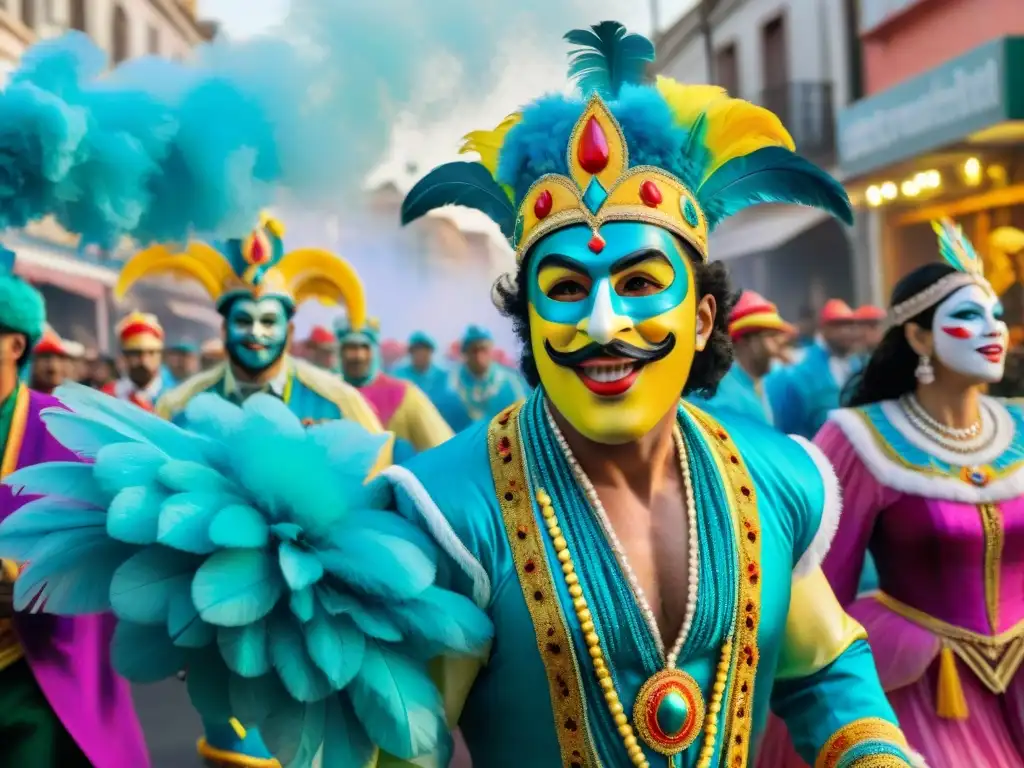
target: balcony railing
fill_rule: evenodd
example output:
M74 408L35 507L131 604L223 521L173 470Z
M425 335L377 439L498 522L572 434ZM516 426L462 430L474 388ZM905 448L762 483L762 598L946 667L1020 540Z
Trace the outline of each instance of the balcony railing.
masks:
M777 114L793 137L798 152L818 164L828 166L835 161L835 125L831 82L790 82L783 85L764 90L759 100L760 104Z

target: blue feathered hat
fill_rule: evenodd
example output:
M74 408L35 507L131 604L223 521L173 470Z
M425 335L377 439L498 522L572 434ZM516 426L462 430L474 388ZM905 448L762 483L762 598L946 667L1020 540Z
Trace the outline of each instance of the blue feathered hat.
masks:
M14 252L0 246L0 327L27 335L30 350L43 335L46 319L45 303L41 293L26 281L14 274L15 258Z
M793 140L777 116L764 108L730 97L720 86L684 85L660 76L654 85L642 84L647 64L654 59L654 45L642 36L629 33L619 22L605 21L586 30L573 30L564 37L572 46L569 75L579 89L575 94L546 96L507 118L494 130L468 133L461 151L478 153L479 161L449 163L435 169L413 187L403 203L402 218L404 224L444 205L459 205L483 211L498 224L521 260L538 239L564 226L588 225L600 240L599 227L609 221L645 221L672 231L706 261L708 234L726 217L757 203L794 203L820 208L849 223L853 216L847 193L833 177L796 154Z

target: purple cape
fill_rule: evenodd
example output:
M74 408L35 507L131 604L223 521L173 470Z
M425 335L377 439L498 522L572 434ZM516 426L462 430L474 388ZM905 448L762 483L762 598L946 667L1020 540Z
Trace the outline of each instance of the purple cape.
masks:
M141 728L136 716L129 685L111 669L109 649L114 623L110 615L100 615L70 618L41 614L17 614L15 626L27 660L50 705L83 752L96 768L149 768L150 763ZM14 469L52 461L80 461L47 432L40 416L41 409L59 405L55 398L22 388L19 392L6 453L17 457ZM13 494L8 487L0 485L0 521L14 512L34 497Z

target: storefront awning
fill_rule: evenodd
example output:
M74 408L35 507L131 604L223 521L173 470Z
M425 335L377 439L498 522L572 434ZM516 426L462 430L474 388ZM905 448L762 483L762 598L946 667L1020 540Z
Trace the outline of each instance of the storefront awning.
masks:
M94 264L49 248L44 244L38 244L19 241L10 244L17 253L16 272L31 282L51 284L66 291L95 300L101 300L106 290L116 283L118 273L113 269Z
M861 100L840 111L837 120L837 139L842 175L846 178L859 176L958 142L999 124L1024 119L1024 99L1019 74L1024 68L1024 37L1007 37L994 40L925 73L875 95Z
M770 251L786 243L827 218L828 214L817 209L792 205L761 205L742 212L725 220L712 234L709 243L709 253L712 260L726 261L755 253Z

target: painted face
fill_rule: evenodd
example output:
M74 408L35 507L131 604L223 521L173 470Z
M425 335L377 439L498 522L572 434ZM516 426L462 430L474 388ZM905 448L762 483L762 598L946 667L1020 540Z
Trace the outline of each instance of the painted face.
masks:
M528 275L529 317L533 352L544 389L557 410L578 432L599 443L616 444L634 441L650 431L679 401L695 355L696 301L689 259L681 243L666 230L647 224L614 221L600 229L606 245L597 254L590 249L591 230L581 225L562 229L541 240L529 254Z
M265 370L279 360L286 350L289 336L289 319L285 307L279 299L267 298L257 302L249 299L239 299L232 302L226 321L225 347L232 360L247 371L258 372Z
M995 383L1003 378L1008 340L1008 330L1003 318L1003 306L995 295L978 284L958 289L937 306L933 322L934 351L936 357L946 368L982 383Z

